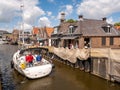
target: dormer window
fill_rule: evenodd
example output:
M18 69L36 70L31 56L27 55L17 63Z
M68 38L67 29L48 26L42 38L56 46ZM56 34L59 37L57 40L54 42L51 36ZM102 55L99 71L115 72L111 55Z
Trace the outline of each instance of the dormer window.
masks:
M109 25L101 27L103 28L104 32L109 33L111 33L111 26Z
M75 29L75 27L71 25L72 26L69 26L68 34L69 33L74 33Z
M54 30L53 34L57 34L58 32L58 28L56 28L58 27L54 28Z

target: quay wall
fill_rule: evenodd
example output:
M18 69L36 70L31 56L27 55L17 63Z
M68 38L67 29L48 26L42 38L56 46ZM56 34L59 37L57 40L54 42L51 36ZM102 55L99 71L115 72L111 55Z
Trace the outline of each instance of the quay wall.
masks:
M108 75L109 67L108 69L109 64L108 66L109 62L108 64L108 58L103 58L105 57L102 58L92 57L91 60L92 61L91 66L92 70L91 68L91 74L98 76L105 79L110 80L109 76Z
M114 81L120 82L120 67L119 69L120 65L120 50L118 49L102 48L93 48L89 50L89 57L87 58L83 58L85 59L77 58L77 56L75 61L73 62L69 60L66 59L68 58L63 58L56 53L55 54L51 48L51 50L48 48L43 48L42 46L41 50L42 48L42 54L46 59L55 60L67 65L68 65L74 68L77 68L84 71L92 74L99 77L115 82ZM75 59L75 58L71 58L71 60L73 59ZM72 55L71 52L70 54ZM65 53L64 51L63 53Z

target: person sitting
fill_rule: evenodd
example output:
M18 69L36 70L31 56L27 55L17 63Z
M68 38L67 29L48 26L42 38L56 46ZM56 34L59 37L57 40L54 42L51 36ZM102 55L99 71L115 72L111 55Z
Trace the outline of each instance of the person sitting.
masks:
M36 58L36 60L39 64L42 59L42 57L39 53Z
M27 63L28 63L29 67L33 66L33 61L34 59L31 53L28 54L28 56L27 54L25 58Z

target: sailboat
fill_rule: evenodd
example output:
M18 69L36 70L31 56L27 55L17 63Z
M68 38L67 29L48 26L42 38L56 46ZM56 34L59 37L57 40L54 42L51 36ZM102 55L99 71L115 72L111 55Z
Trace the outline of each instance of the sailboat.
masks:
M42 59L39 64L38 62L37 64L36 60L35 56L36 58L36 53L34 52L39 52L37 53L41 54L41 49L39 47L35 47L33 48L24 48L24 49L22 48L16 52L14 53L13 58L11 62L11 66L14 68L20 73L28 78L33 79L44 77L50 74L52 70L52 66L53 66L51 62L43 58ZM28 53L28 52L32 52L32 56L34 57L33 64L31 67L28 66L25 58ZM23 38L22 36L23 42L22 47L26 46L25 45L24 38L24 22L23 22L22 26L23 34ZM25 5L21 5L21 10L24 6ZM23 11L22 12L23 14Z
M36 54L34 53L33 52L36 52L41 53L41 49L38 47L34 48L29 48L18 50L18 51L14 53L12 62L11 63L12 67L16 68L14 69L16 70L23 75L30 79L32 79L41 78L46 76L50 74L52 70L52 66L53 66L51 62L43 58L42 59L40 62L41 63L37 63L35 56L36 58ZM33 54L34 59L33 63L33 67L32 65L31 67L27 66L27 61L26 63L25 57L28 52L32 52L32 56Z

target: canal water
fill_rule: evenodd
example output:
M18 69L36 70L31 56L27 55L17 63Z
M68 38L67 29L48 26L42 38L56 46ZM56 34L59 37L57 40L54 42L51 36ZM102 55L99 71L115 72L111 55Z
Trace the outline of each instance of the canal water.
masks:
M75 69L69 66L63 64L57 61L53 61L55 65L55 67L50 75L46 77L39 79L34 80L30 80L26 78L13 69L12 69L10 65L10 61L12 60L12 56L15 51L17 51L18 47L17 46L7 45L0 45L0 71L2 75L1 79L2 83L2 90L120 90L120 84L116 83L113 83L106 80L100 78L89 73L85 73L84 71L80 71L79 69Z

